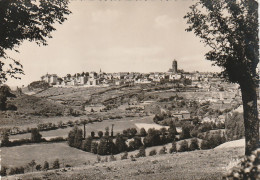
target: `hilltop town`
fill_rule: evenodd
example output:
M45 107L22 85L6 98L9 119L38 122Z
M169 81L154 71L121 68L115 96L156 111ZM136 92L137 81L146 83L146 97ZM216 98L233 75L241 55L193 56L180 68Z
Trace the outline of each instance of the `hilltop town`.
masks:
M221 78L219 77L218 73L210 72L186 72L178 69L177 61L175 59L172 63L172 67L166 72L152 72L148 73L130 72L106 73L101 71L99 72L87 72L77 73L73 75L69 74L63 77L60 77L56 74L47 74L42 76L41 80L46 82L50 85L54 87L82 87L101 86L122 85L126 85L160 83L175 83L181 86L189 86L190 89L194 88L198 91L228 91L238 93L238 85L231 85L227 87L227 83Z

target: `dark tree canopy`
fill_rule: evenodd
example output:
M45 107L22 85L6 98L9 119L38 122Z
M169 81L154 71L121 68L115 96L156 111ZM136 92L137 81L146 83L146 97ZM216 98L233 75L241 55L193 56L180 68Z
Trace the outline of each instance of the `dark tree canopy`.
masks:
M6 52L8 50L13 50L18 52L17 47L22 44L24 40L34 41L39 45L47 45L46 38L52 38L51 32L56 30L53 25L56 23L63 23L66 19L65 15L72 13L68 9L68 0L41 0L37 1L33 0L1 0L0 3L0 59L0 82L7 80L7 75L10 75L12 77L17 78L16 74L23 73L22 66L20 62L8 56Z
M189 31L194 31L195 35L201 38L201 41L212 49L205 55L206 59L215 62L212 64L219 66L223 69L222 74L225 78L231 82L239 84L241 89L244 113L245 138L246 144L245 154L248 155L258 147L259 143L259 124L257 106L257 96L256 89L258 88L259 78L256 70L259 60L258 14L258 2L255 0L200 0L190 7L191 11L187 13L185 17L189 26L186 30Z

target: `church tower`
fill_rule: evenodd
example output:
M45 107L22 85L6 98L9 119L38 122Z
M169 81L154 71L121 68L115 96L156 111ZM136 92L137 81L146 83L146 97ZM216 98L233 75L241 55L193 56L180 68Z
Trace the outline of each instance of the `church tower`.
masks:
M174 58L174 61L172 63L172 72L176 74L177 74L177 62Z

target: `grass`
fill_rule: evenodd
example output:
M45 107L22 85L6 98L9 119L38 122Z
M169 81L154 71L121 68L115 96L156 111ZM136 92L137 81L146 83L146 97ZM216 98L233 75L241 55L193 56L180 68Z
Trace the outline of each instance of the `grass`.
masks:
M104 132L106 127L110 127L110 130L113 123L114 125L114 134L118 133L122 133L122 131L128 128L136 128L135 122L136 123L153 123L152 116L148 116L146 117L140 117L126 118L110 120L105 120L101 122L95 122L91 124L87 124L86 127L86 131L87 135L90 135L91 131L94 131L96 134L97 136L98 131L102 131ZM58 136L67 137L69 132L72 128L67 128L63 129L60 129L48 131L39 132L41 133L43 137L56 137ZM20 134L11 136L8 138L13 139L30 138L30 133L25 133L27 134ZM62 116L60 119L58 118L55 119L55 121L59 121L62 120ZM67 118L64 118L67 120L64 120L65 122L71 119ZM74 118L74 122L76 120L79 120L79 118ZM83 129L83 126L81 126L79 127Z
M51 165L55 159L59 158L60 162L60 163L69 164L73 166L79 166L88 161L95 161L96 159L96 155L76 149L76 148L69 147L66 143L62 142L64 143L55 143L45 144L43 143L39 144L27 145L11 147L5 147L1 148L1 154L2 158L1 161L1 165L4 165L10 167L14 166L14 167L27 165L31 160L35 160L37 164L39 164L43 165L44 161L48 161Z
M209 179L214 180L222 179L222 175L226 172L226 167L228 167L231 161L244 154L244 148L228 148L230 149L208 150L203 150L188 152L173 154L158 155L150 157L139 158L135 161L131 161L130 159L124 160L119 160L112 162L103 163L75 168L66 172L58 172L52 171L19 175L23 179L33 179L35 176L41 179L44 177L48 179L61 179L65 180L80 179L86 179L90 180L99 179L137 179L151 179L162 180L167 179L181 180L185 179L192 180L204 179L205 180Z

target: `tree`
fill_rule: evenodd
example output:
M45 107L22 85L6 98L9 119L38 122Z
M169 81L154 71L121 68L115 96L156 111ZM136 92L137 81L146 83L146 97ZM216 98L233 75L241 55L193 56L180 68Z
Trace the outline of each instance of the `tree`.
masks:
M183 124L182 129L182 131L180 137L182 139L186 139L191 137L190 133L191 129L191 125L185 124Z
M146 155L145 147L143 146L139 148L139 150L138 154L136 154L137 159L138 158L141 157L145 157Z
M7 104L6 102L8 97L15 97L15 95L11 93L11 91L10 87L6 85L2 85L0 88L0 110L2 111L7 110ZM1 72L1 60L0 62L0 74ZM1 73L0 75L0 83L1 81Z
M116 136L116 140L115 145L118 151L118 152L122 152L126 151L128 147L127 146L126 141L123 136L124 135L119 134Z
M84 140L82 144L82 150L89 152L91 151L91 146L93 138L90 136Z
M140 136L145 137L147 134L146 130L143 128L141 128L140 131Z
M36 166L36 170L39 171L42 169L41 165L39 164L37 165Z
M37 143L37 142L41 142L42 135L40 134L38 129L36 128L32 128L31 131L31 141Z
M95 136L95 132L93 130L91 133L91 137L94 138Z
M28 162L29 167L33 168L32 169L32 173L33 171L33 169L36 164L35 160L32 160L29 164Z
M59 169L60 167L59 159L56 159L53 163L53 169Z
M74 129L70 131L68 135L68 142L69 146L76 147L76 148L80 148L82 144L83 134L82 130L80 129L76 126L73 128Z
M102 131L98 131L98 135L100 139L101 138L103 137L103 132Z
M10 145L9 136L7 131L5 130L3 133L3 134L1 138L1 147L8 146Z
M9 169L5 166L1 166L0 176L6 176L7 174L7 169Z
M49 168L49 163L46 161L45 160L43 167L44 170L48 170Z
M93 141L92 140L91 147L91 153L97 154L98 143Z
M175 141L172 142L172 147L170 149L170 153L178 152L177 151L177 145Z
M159 153L160 155L165 154L167 154L167 149L164 145L160 150Z
M105 136L107 136L108 138L109 134L109 127L106 127L105 130Z
M257 106L257 95L256 90L258 87L258 75L256 70L259 60L258 15L258 2L255 0L242 0L238 1L222 0L217 1L207 0L200 0L189 8L192 10L185 15L187 22L190 26L185 30L190 31L194 31L195 35L201 38L202 40L211 50L205 55L207 60L213 61L215 65L219 66L223 69L222 76L233 83L238 83L241 89L244 113L243 111L245 131L245 154L248 155L259 146L259 124Z
M149 152L149 156L153 156L157 154L157 151L154 149Z
M197 138L193 138L191 141L189 148L192 152L193 151L199 149L198 141Z
M185 140L183 140L180 144L179 152L184 152L189 150L188 142Z
M86 136L86 124L89 122L86 120L81 120L81 124L83 124L83 131L84 129L83 133L84 131L83 137L85 140Z
M0 3L0 25L1 23L0 32L1 32L0 39L0 58L5 60L0 60L0 83L6 81L8 76L15 78L19 78L16 74L23 74L22 66L20 62L10 57L6 53L6 51L11 50L18 52L17 47L23 43L23 41L27 40L36 42L39 45L47 45L46 38L52 38L51 33L56 30L53 26L56 22L62 24L66 19L65 15L72 13L68 9L68 1L56 0L51 1L47 1L39 0L41 1L28 0L24 1L14 0L2 0Z

